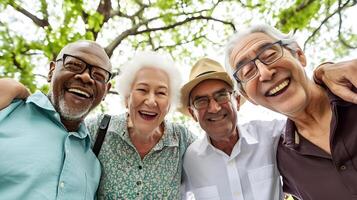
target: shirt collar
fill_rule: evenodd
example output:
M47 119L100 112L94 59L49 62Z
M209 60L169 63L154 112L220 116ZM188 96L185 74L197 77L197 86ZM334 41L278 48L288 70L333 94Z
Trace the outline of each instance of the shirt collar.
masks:
M54 109L53 105L47 96L41 92L38 91L31 95L27 98L26 103L32 103L43 109L47 109L45 110L56 112L55 107Z
M249 145L255 144L259 142L257 137L256 133L251 133L243 127L242 127L239 125L237 125L239 136L237 143L234 148L236 148L236 146L241 144L243 139ZM216 149L211 143L211 141L207 133L205 133L205 135L203 139L201 141L200 147L198 151L199 156L200 155L203 155L208 152L209 148Z
M292 120L288 119L287 118L286 126L283 143L286 147L291 148L295 148L299 145L300 141L300 137L298 133L296 132L296 128L294 122Z
M296 129L295 123L292 120L288 119L287 118L286 126L283 143L286 147L295 149L299 146L301 138ZM352 103L344 101L344 100L339 97L335 95L328 89L326 89L327 94L332 108L338 106L348 106L352 104Z
M48 111L53 114L48 115L48 117L52 117L53 118L57 121L65 128L61 121L59 113L56 111L52 103L49 99L48 96L43 93L38 91L31 95L27 98L26 103L31 103L43 109ZM89 134L88 130L83 122L82 122L76 132L70 132L68 133L72 134L77 137L82 139L88 136L89 138Z

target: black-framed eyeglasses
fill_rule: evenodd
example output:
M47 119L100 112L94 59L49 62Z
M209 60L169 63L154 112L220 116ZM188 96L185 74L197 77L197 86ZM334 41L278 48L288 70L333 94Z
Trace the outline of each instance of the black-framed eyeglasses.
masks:
M231 97L231 94L233 94L233 91L229 91L223 90L225 91L219 91L212 94L214 95L210 96L201 96L196 98L192 101L192 105L197 109L203 109L208 107L210 103L211 99L213 99L219 104L223 104L229 102Z
M67 70L77 74L82 74L88 67L90 76L93 80L103 83L107 83L110 79L112 75L110 72L100 67L89 64L80 58L67 54L63 54L63 57L55 61L58 62L62 60L64 68Z
M235 65L236 69L233 73L234 78L239 82L241 83L245 83L254 78L258 73L258 68L256 64L256 60L258 60L262 63L266 65L270 65L277 61L278 60L283 56L283 50L282 46L286 45L285 44L284 45L280 39L279 41L266 45L263 49L262 48L256 56L256 57L248 61L244 62L238 62L236 66Z

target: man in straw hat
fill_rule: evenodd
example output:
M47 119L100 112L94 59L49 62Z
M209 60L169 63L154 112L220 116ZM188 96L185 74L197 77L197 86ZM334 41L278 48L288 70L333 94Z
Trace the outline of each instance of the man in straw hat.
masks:
M237 124L237 116L239 108L243 102L242 98L234 90L235 86L232 80L219 63L213 60L206 58L202 58L192 68L190 73L189 80L181 89L181 112L192 117L201 127L207 133L203 138L194 142L187 150L184 157L185 190L193 192L195 199L243 199L247 200L260 199L278 200L283 198L280 178L276 166L276 156L275 156L277 144L284 127L284 122L279 120L267 121L252 121L246 124L240 125ZM323 78L326 79L326 73Z
M237 125L237 117L239 108L243 101L239 95L235 92L233 81L218 62L207 58L202 58L193 67L190 74L189 82L184 85L181 90L181 101L183 106L181 110L184 114L192 116L194 120L198 122L207 135L203 139L195 141L187 150L184 159L184 169L185 173L186 189L193 192L196 199L277 199L282 197L279 174L275 166L275 147L284 125L282 121L272 121L268 122L260 121L255 121L242 125Z

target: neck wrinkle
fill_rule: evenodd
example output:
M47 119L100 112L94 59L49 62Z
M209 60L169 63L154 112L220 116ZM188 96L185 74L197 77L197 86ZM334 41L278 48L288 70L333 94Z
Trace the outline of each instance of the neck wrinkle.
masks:
M310 97L307 101L308 103L304 109L299 113L295 114L295 116L287 116L294 122L299 133L303 135L307 133L310 135L315 135L326 134L327 128L329 131L329 125L331 121L332 113L331 107L327 92L320 86L314 85L311 90ZM321 131L315 131L319 129Z

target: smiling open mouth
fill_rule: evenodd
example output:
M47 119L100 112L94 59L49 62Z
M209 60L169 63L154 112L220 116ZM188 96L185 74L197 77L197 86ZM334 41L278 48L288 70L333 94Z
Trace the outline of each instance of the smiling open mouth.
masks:
M284 81L277 86L272 89L268 91L267 96L276 96L282 93L286 89L290 82L290 79L288 79Z
M223 119L227 116L225 113L224 115L220 115L215 117L212 117L208 118L208 121L213 122L218 121Z
M154 112L144 111L139 111L140 116L144 119L147 120L151 120L155 118L158 114Z
M88 93L84 91L77 89L71 88L67 90L69 91L68 92L72 93L80 97L85 98L90 98L91 95Z

